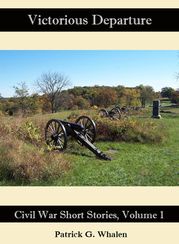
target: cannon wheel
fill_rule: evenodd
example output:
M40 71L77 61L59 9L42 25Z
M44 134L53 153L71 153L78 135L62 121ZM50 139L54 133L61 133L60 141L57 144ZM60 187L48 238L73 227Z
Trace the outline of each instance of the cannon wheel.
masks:
M55 119L52 119L48 121L46 126L45 129L45 139L47 144L55 150L63 151L67 146L67 137L66 130L64 126L59 120Z
M117 105L118 106L115 106L116 109L121 110L121 107Z
M101 109L99 112L99 116L102 118L107 117L109 116L108 111L105 109Z
M89 141L92 143L95 141L96 135L96 126L93 120L87 116L80 116L80 118L79 116L75 122L76 123L82 125L84 128L84 132L83 130L84 135L87 139Z
M120 109L119 109L116 107L112 109L111 112L111 117L114 119L120 119L121 117L121 113Z

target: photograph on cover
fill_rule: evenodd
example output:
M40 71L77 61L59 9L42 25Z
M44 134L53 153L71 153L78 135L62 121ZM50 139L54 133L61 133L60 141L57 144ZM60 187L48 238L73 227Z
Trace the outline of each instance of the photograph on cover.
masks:
M177 186L179 181L179 170L178 166L179 156L178 138L179 128L179 84L178 80L179 64L178 50L0 50L0 186L7 186Z

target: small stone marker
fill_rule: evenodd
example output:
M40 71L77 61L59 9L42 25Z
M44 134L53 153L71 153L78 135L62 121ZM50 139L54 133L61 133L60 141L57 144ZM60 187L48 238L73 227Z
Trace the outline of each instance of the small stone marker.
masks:
M160 111L160 100L154 100L153 103L153 109L152 118L155 118L160 119L161 118Z

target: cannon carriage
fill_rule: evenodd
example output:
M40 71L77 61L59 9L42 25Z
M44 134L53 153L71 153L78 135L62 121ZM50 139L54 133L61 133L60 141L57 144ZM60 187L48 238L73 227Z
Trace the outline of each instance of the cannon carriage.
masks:
M123 118L127 118L129 116L129 112L130 108L123 106L124 107L115 106L115 107L109 110L103 109L99 110L99 115L101 118L105 118L105 117L116 120L119 119Z
M92 119L87 116L81 116L76 119L75 123L65 121L58 119L52 119L47 122L45 129L45 138L47 145L49 145L52 149L56 150L63 151L67 148L68 140L69 137L73 137L79 144L86 147L95 154L98 158L106 160L111 160L111 159L92 144L95 142L96 136L96 127L95 123Z
M99 116L102 118L109 117L107 118L116 119L120 119L121 117L121 112L119 108L115 107L110 110L102 109L99 111Z

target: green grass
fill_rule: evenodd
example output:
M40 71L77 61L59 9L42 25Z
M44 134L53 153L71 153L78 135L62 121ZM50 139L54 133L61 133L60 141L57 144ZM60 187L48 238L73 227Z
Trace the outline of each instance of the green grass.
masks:
M73 155L71 154L70 158L73 163L71 172L70 172L60 180L55 182L55 185L78 185L76 186L84 185L89 186L91 185L102 186L164 186L179 185L179 141L175 136L174 140L169 139L167 143L163 145L153 145L134 143L105 143L97 143L96 145L106 153L112 157L112 161L106 161L98 160L90 153L86 150L83 150L83 154L87 156ZM174 129L170 128L171 135L177 135L174 133L179 133L179 127ZM174 125L169 119L168 124Z
M70 142L64 156L70 163L70 169L63 174L60 178L50 182L38 181L30 183L33 185L44 185L67 186L179 186L179 109L175 109L176 114L162 114L162 119L156 121L165 125L169 135L165 143L156 144L146 143L148 144L120 142L98 142L94 144L112 158L112 161L105 161L97 159L90 151L79 145L75 142ZM63 119L67 117L70 111L51 115L44 115L44 121L52 117ZM1 180L0 185L16 185L15 181L14 183ZM33 119L38 120L38 114ZM144 117L140 119L145 119L145 115Z

